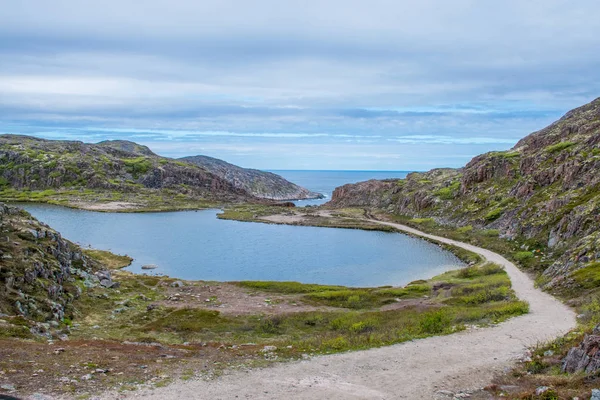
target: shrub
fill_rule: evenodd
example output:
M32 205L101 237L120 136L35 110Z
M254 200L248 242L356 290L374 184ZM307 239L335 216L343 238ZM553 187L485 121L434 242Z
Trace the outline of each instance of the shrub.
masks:
M457 232L460 233L467 233L472 231L473 230L473 226L472 225L469 225L465 226L457 228Z
M327 340L323 342L323 347L330 349L337 350L341 350L345 349L349 347L349 342L348 344L347 340L343 337L340 336L335 338Z
M498 209L493 209L486 214L484 218L488 221L493 221L497 219L502 215L503 211L504 210Z
M139 157L135 158L122 160L125 166L126 171L136 177L147 172L152 166L152 162L148 158L144 157Z
M272 316L274 317L269 317L262 319L259 323L257 330L260 332L268 334L275 334L280 332L280 326L282 321L280 317Z
M513 254L514 259L518 261L519 262L525 262L533 258L534 258L534 254L532 252L528 251L521 251Z
M483 230L479 233L481 233L481 235L488 237L497 237L501 234L500 233L498 229L486 229L488 230Z
M438 310L431 312L425 313L419 323L421 333L426 334L438 334L443 332L450 328L452 323L453 318L442 310Z

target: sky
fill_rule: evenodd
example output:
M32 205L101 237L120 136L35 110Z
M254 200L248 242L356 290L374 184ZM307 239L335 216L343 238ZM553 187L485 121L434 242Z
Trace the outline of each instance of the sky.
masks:
M267 169L425 170L436 167L460 167L478 153L511 148L520 138L553 122L569 110L600 97L600 8L595 0L450 0L318 0L241 0L105 0L98 2L79 0L0 0L0 132L93 142L109 139L126 139L147 145L157 153L171 158L204 153L246 167Z

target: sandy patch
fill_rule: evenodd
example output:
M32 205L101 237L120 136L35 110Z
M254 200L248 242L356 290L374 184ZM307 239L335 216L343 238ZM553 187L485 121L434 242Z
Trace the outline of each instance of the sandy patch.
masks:
M119 211L135 209L142 207L142 205L137 203L125 202L120 202L117 201L113 202L98 203L90 202L76 202L72 203L74 207L92 211Z

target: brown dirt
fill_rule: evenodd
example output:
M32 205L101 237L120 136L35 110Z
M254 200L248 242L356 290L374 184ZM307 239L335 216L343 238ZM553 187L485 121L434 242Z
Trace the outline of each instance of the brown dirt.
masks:
M134 389L138 383L145 382L161 385L169 382L173 379L184 379L188 376L211 376L215 371L230 363L240 364L260 358L257 346L224 347L219 344L196 344L185 346L168 346L156 344L123 342L96 340L84 340L49 343L8 340L0 340L0 385L13 384L19 393L37 393L59 395L98 393L109 387L116 387L122 390ZM10 390L0 389L0 394L10 394Z
M297 312L341 310L338 308L308 305L302 302L301 295L291 295L271 294L248 289L229 283L219 283L185 282L186 286L166 289L169 299L154 303L165 306L179 308L193 308L214 309L225 315L236 315L265 314L272 315Z

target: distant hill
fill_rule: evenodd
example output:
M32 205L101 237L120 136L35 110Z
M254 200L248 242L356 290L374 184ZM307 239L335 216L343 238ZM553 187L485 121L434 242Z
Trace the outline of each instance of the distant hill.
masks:
M212 157L198 155L180 158L179 160L193 164L204 168L214 174L230 182L234 187L244 190L257 197L275 200L293 200L323 198L322 194L312 192L286 180L282 177L273 173L252 169L243 168Z

